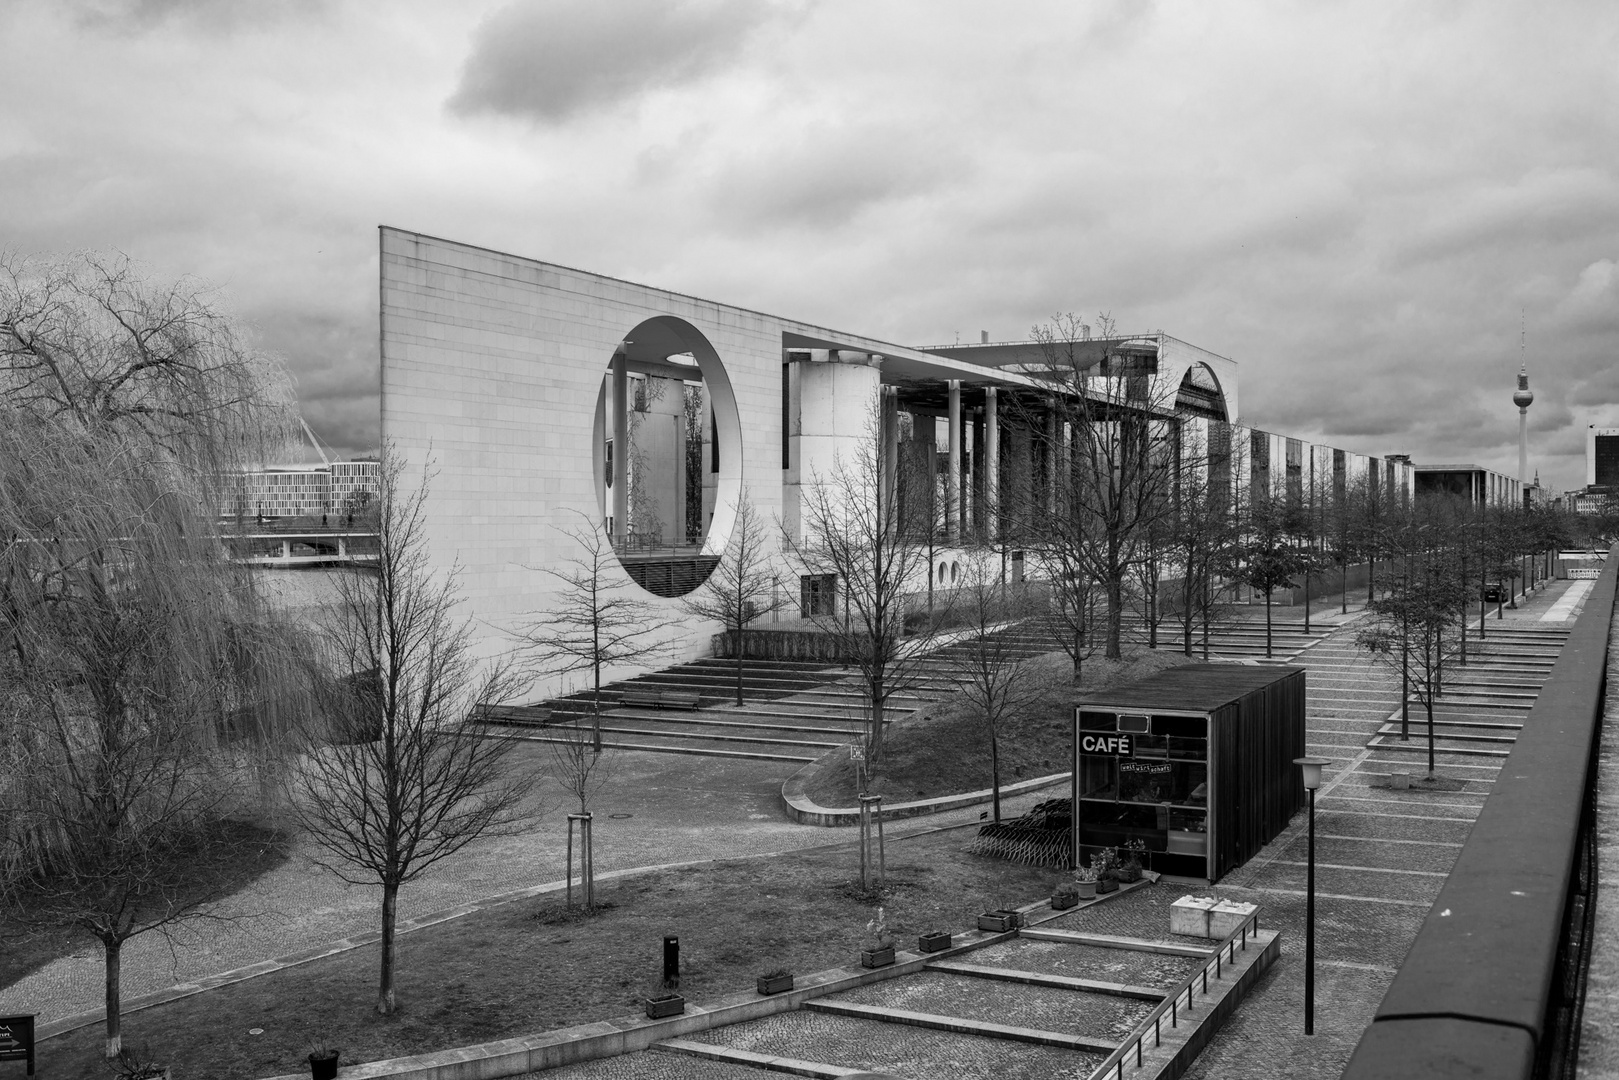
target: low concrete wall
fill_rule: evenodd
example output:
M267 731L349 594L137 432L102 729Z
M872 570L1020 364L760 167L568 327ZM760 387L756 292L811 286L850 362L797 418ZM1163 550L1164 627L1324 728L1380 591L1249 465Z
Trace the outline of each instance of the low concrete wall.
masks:
M803 793L810 773L819 762L805 766L784 784L782 790L783 808L789 817L800 824L833 827L853 826L859 823L858 808L827 808L813 802ZM882 817L887 820L932 814L992 801L992 789L976 791L883 806ZM1001 786L1001 795L1003 799L1028 792L1061 786L1066 790L1072 774L1064 772Z

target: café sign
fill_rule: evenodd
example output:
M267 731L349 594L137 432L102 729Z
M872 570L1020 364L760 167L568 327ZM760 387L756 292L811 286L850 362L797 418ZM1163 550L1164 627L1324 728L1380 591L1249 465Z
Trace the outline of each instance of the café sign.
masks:
M1085 733L1081 735L1080 746L1083 753L1106 754L1128 757L1133 755L1131 735L1127 734Z
M15 1060L26 1061L26 1075L31 1076L35 1075L34 1014L17 1016L0 1017L0 1061Z

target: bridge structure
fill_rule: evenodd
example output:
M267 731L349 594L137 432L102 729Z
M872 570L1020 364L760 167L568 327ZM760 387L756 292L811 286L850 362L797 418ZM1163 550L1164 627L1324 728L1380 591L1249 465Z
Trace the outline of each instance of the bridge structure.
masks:
M289 524L265 522L246 526L243 531L225 531L223 538L233 560L250 565L284 568L344 564L375 565L378 557L378 532L374 527L322 526L303 523Z

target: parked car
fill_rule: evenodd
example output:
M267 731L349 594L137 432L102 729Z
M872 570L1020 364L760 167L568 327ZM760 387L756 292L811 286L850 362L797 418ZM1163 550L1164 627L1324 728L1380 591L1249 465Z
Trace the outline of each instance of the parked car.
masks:
M1482 592L1482 599L1489 603L1499 603L1505 600L1505 592L1503 584L1499 581L1489 581L1484 584Z

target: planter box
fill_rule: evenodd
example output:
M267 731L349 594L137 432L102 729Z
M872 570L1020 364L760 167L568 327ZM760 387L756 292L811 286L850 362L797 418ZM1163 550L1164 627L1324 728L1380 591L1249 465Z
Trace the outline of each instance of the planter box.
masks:
M1096 891L1099 895L1110 893L1117 890L1119 885L1117 880L1110 878L1105 878L1096 882Z
M794 976L789 974L766 978L768 977L761 976L756 979L757 992L762 995L769 995L792 990L794 985Z
M877 949L861 949L861 965L866 968L875 968L890 965L895 962L896 956L894 947L890 945Z
M952 944L952 935L942 932L935 932L920 935L918 939L918 948L920 953L930 953L949 949Z
M1065 910L1077 906L1079 899L1078 892L1052 894L1050 905L1053 910Z
M994 932L1005 932L1015 930L1019 927L1020 923L1019 913L1012 910L999 909L983 913L978 916L977 923L979 929Z
M1212 898L1187 895L1173 902L1171 906L1170 921L1170 930L1172 934L1205 938L1209 937L1209 915L1217 902Z
M1142 880L1142 868L1138 866L1121 866L1115 869L1116 880L1122 883L1132 883Z
M670 994L662 997L645 999L645 1008L646 1016L650 1019L657 1019L682 1014L684 1010L685 1001L682 995Z
M1236 931L1238 927L1258 910L1257 905L1226 900L1222 900L1214 906L1210 913L1208 936L1212 939L1219 940Z

